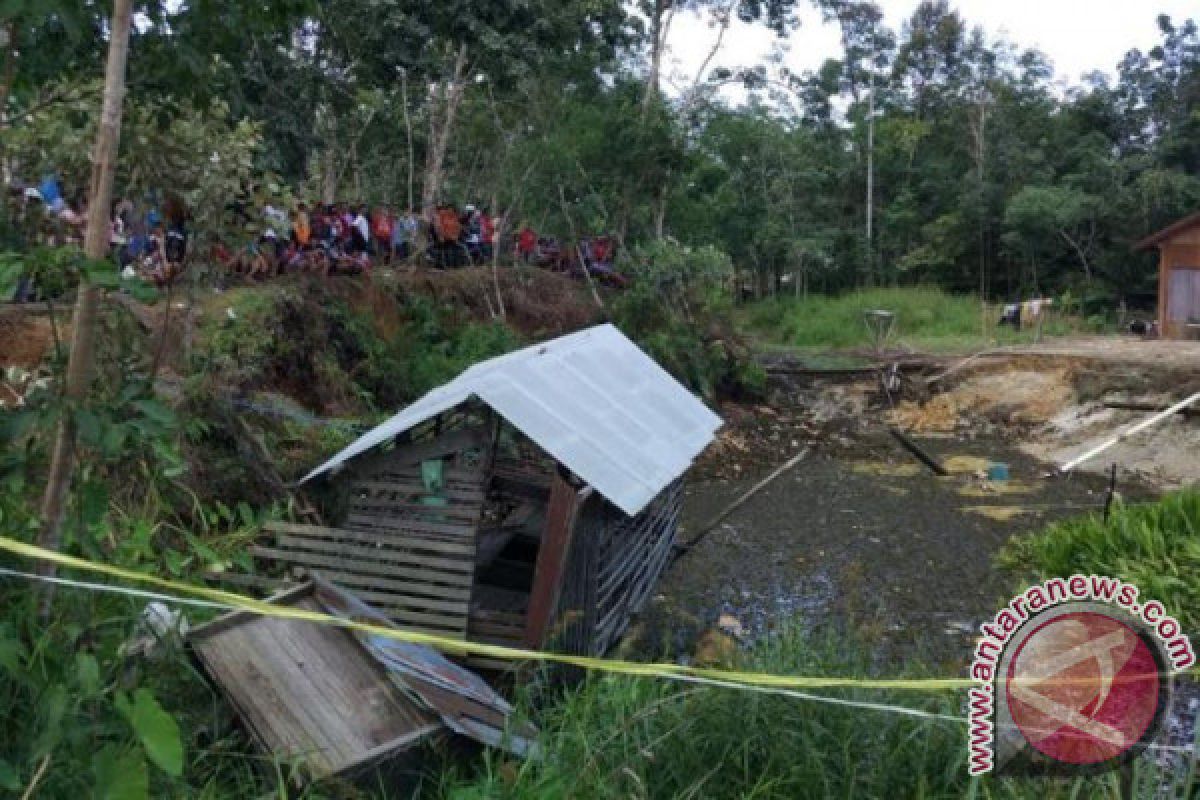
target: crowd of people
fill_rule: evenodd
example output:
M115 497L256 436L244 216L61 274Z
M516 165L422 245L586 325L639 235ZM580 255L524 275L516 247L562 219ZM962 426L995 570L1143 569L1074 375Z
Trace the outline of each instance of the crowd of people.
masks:
M109 219L109 244L116 267L126 279L140 278L162 288L176 280L192 260L206 256L226 279L258 281L285 274L365 275L377 266L425 263L442 269L509 261L505 253L518 263L571 273L586 272L613 286L625 285L613 265L615 247L611 236L585 236L570 248L553 236L541 235L523 221L510 232L505 221L481 206L440 204L421 215L410 207L398 212L392 207L344 203L308 205L299 201L290 209L270 204L258 207L243 199L229 203L221 227L227 234L207 233L205 247L194 247L189 211L182 199L168 191L159 199L148 197L138 204L125 198L114 202ZM15 189L11 194L13 218L22 220L38 244L83 244L88 215L85 195L65 197L56 178L49 175L39 185ZM33 299L37 288L24 281L15 300Z
M461 210L446 202L419 216L411 207L397 213L392 207L345 203L323 204L310 208L301 201L291 212L267 204L257 215L244 204L231 204L228 209L234 217L233 229L257 231L240 249L214 239L211 255L228 272L258 279L294 272L313 272L326 275L365 273L375 266L414 263L417 259L443 269L492 263L508 252L518 263L571 272L584 268L595 274L611 277L611 284L623 283L613 268L614 244L608 235L583 237L574 248L564 248L556 237L539 235L523 221L502 245L500 236L508 229L505 220L492 215L488 209L466 204Z

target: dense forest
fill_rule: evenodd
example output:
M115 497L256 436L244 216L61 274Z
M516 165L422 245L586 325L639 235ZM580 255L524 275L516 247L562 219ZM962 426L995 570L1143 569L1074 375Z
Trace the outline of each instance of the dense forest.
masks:
M117 192L185 188L202 225L217 226L224 203L250 186L295 197L427 207L437 201L477 202L560 236L611 232L626 255L649 240L667 237L689 246L712 245L728 254L752 291L834 291L850 287L928 284L1005 299L1068 289L1101 308L1152 305L1153 262L1130 245L1200 204L1200 35L1194 22L1160 18L1161 42L1147 53L1132 49L1117 66L1115 83L1101 72L1070 88L1058 81L1045 55L984 34L943 0L924 1L899 31L885 28L879 5L861 0L815 0L827 21L840 26L843 54L811 72L791 73L778 58L736 70L708 68L719 47L737 47L729 32L735 20L768 26L784 41L809 5L790 0L580 0L485 4L454 0L433 4L298 0L230 4L138 2L130 57L126 133ZM59 170L68 186L85 187L107 26L103 4L59 1L4 4L5 45L0 100L5 109L6 178L33 184L47 169ZM663 64L672 18L687 13L707 14L718 33L713 51L690 83L667 82Z

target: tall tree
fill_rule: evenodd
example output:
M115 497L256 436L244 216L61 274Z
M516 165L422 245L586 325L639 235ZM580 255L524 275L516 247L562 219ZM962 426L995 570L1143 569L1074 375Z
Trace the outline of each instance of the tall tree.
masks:
M59 424L41 510L42 528L37 541L40 546L52 550L59 549L68 496L76 460L75 445L76 432L72 415L87 396L93 369L95 319L100 298L100 288L90 285L85 275L78 286L70 354L66 373L65 398L70 406ZM101 115L93 155L93 172L89 196L88 221L84 254L91 260L98 261L107 258L109 245L109 215L112 204L113 183L119 146L129 40L132 27L132 0L114 0ZM53 584L48 584L42 610L48 609ZM51 575L56 571L53 564L42 564L41 573Z

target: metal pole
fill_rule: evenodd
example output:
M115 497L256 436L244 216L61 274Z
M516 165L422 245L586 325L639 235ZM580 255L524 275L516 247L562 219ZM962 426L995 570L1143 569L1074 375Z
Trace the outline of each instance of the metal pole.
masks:
M1200 393L1198 393L1151 417L1106 440L1101 444L1074 459L1059 467L1058 472L1062 474L1068 473L1080 465L1090 460L1114 446L1163 421L1195 403L1200 399Z

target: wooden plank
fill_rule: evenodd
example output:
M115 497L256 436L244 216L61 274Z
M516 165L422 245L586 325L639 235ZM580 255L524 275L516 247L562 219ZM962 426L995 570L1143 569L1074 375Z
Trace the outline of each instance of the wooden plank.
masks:
M469 491L483 489L487 476L479 471L449 468L443 471L442 480L442 488L460 491ZM421 494L431 494L424 486L424 480L419 470L400 470L398 471L386 471L360 479L355 484L367 481L393 486L398 484L416 487Z
M244 652L252 647L271 658L272 669L263 671L262 676L279 694L290 693L296 698L288 703L310 748L309 758L316 757L322 761L324 772L336 772L360 744L358 732L349 726L328 707L338 705L338 694L332 682L321 691L313 684L330 668L321 663L312 663L319 658L313 650L310 637L311 625L291 620L279 620L280 625L260 625L252 633L243 628L230 632L242 639L239 649ZM339 674L346 666L341 660L331 674ZM347 676L341 673L340 678L344 681ZM320 635L312 638L320 641Z
M346 519L345 528L350 530L412 532L435 534L451 537L473 537L476 525L464 523L451 523L437 522L423 519L401 518L366 512L351 511Z
M377 547L381 549L410 548L452 555L473 556L476 548L469 542L464 540L449 540L416 533L406 535L401 532L392 532L387 534L371 533L360 531L344 531L335 539L277 534L278 546L325 546L331 544L351 543Z
M355 513L369 513L393 515L418 515L436 522L452 522L460 521L465 524L476 520L480 512L479 503L467 505L448 504L444 506L434 506L417 503L411 503L383 498L369 498L357 497L350 500L348 504L349 509Z
M405 480L371 480L350 483L351 492L356 496L362 492L374 494L416 496L436 496L464 502L482 502L484 493L478 482L469 487L448 486L437 492L430 492L421 484Z
M458 558L435 556L393 548L372 548L348 544L333 543L336 549L309 542L303 550L296 548L286 550L251 545L251 550L264 557L278 557L268 554L309 552L328 555L327 565L340 565L343 559L354 562L356 567L386 576L388 572L388 565L413 565L451 572L474 572L474 556Z
M190 641L200 660L226 691L254 734L274 752L282 752L291 758L306 757L317 772L343 770L364 752L377 751L391 742L391 751L413 742L412 733L430 730L431 718L401 698L376 663L361 650L350 633L339 628L250 615L232 629L212 624L193 631ZM312 597L302 596L291 605L302 608L319 609ZM311 584L286 593L291 597L311 593Z
M294 523L276 520L268 520L262 524L263 530L278 533L290 533L298 535L304 535L334 538L340 535L340 530L335 528Z
M354 592L357 597L374 605L377 609L400 627L440 635L446 635L455 638L465 638L467 627L465 613L459 615L427 613L390 605L387 600L388 596L372 592L361 592Z
M458 570L437 570L433 568L414 568L396 564L382 564L377 560L365 560L354 558L340 558L331 555L294 550L283 550L253 545L247 549L254 556L291 565L325 569L338 569L362 575L387 579L403 577L422 582L434 582L448 586L469 586L472 582L472 577L468 568L469 564Z
M561 591L563 572L573 535L578 512L586 496L585 492L578 492L557 472L551 487L542 539L538 552L530 598L525 635L525 644L533 649L542 646Z
M323 577L350 590L365 589L401 595L462 602L471 599L471 586L469 580L458 586L450 586L424 581L398 581L334 569L314 569Z
M264 747L270 752L283 754L290 759L304 758L311 764L315 748L307 729L312 722L291 701L287 687L272 679L275 658L256 647L247 648L243 627L230 628L218 643L196 648L202 662L233 702L234 706ZM322 758L313 766L315 774L323 774L333 771L334 766ZM262 627L250 622L257 634Z
M197 641L221 632L234 625L245 623L260 618L259 614L246 610L235 610L219 616L208 622L195 627L189 633L187 639L192 642ZM265 599L264 602L280 605L292 605L297 599L312 593L314 587L311 581L306 582L284 590Z
M420 710L396 689L383 670L345 629L293 620L242 615L240 624L201 626L188 637L197 657L225 692L256 738L281 759L306 761L316 776L349 769L361 763L403 749L440 727L432 716ZM288 593L297 608L319 609L308 584Z
M389 531L410 534L438 536L440 541L452 541L455 537L474 536L474 525L436 523L417 519L409 520L361 515L362 521L370 523L368 531L364 531L358 528L338 528L273 521L264 522L263 529L271 532L317 539L334 540L351 539L374 544L378 539L374 531L376 527L384 527ZM367 534L373 538L362 540L358 534ZM385 527L377 524L384 521L389 522ZM411 528L406 524L412 522Z

